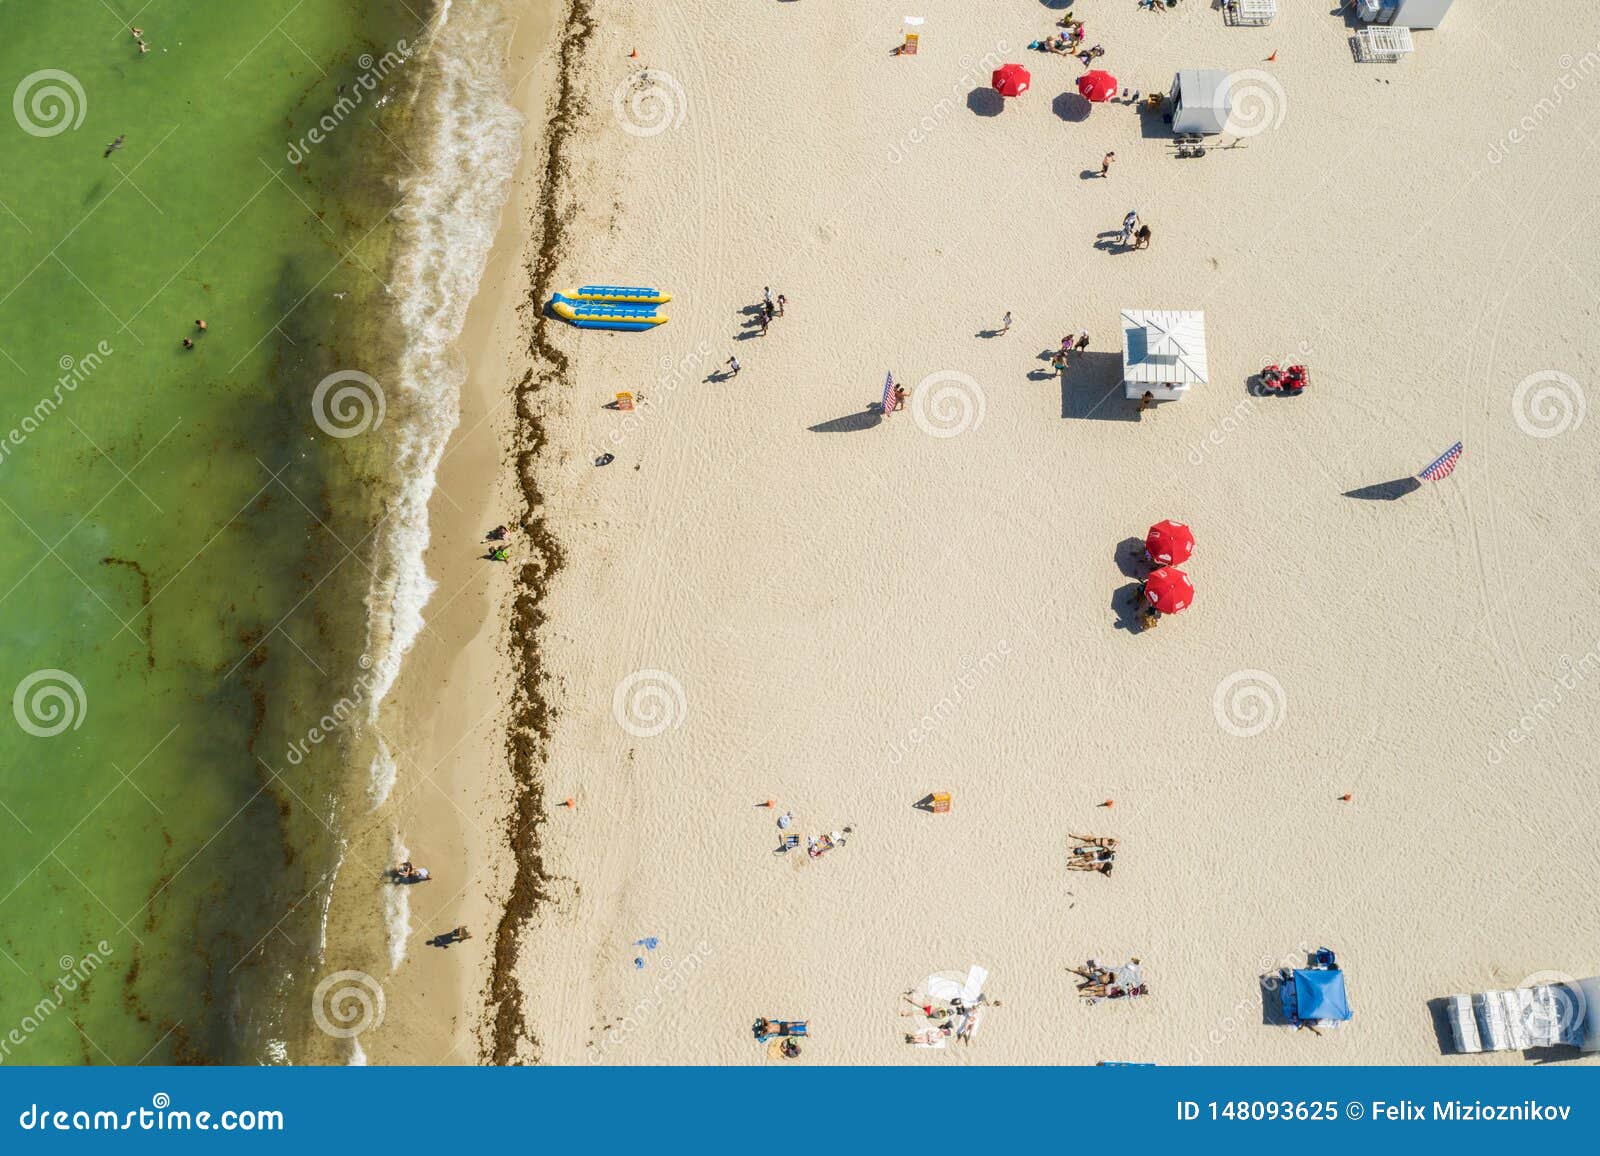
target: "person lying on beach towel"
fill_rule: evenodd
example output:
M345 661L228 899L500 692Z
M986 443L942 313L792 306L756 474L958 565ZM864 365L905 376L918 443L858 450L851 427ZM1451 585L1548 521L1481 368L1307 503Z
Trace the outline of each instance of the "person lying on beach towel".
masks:
M1070 838L1086 846L1113 849L1117 846L1118 840L1113 837L1096 837L1084 836L1068 833Z

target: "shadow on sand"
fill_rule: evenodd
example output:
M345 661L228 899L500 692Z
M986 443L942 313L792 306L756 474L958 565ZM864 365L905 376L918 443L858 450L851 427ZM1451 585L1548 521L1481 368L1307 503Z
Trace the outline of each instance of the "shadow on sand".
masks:
M1145 556L1145 542L1141 539L1131 537L1120 542L1116 549L1115 562L1124 577L1141 581L1149 574L1151 568Z
M991 87L979 87L969 92L966 103L970 111L979 116L986 117L996 117L1004 110L1004 98Z
M1074 355L1068 368L1062 376L1062 417L1081 420L1140 421L1137 402L1127 400L1123 395L1121 376L1121 356L1117 353L1098 353L1086 351Z
M1378 501L1394 501L1413 492L1421 487L1421 481L1413 476L1406 477L1344 492L1343 496L1359 500Z
M873 402L862 410L808 427L810 432L821 433L844 433L864 431L873 428L881 423L884 417L880 402Z

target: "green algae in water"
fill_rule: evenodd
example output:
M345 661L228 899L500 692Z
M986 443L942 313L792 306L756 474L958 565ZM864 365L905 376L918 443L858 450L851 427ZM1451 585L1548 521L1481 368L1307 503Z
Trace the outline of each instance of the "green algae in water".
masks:
M365 481L384 469L382 431L331 438L312 420L311 393L327 374L382 364L377 326L395 190L387 175L403 165L404 57L424 33L405 5L273 0L228 9L173 1L142 10L147 55L112 13L141 7L94 2L0 7L0 76L15 113L0 122L0 689L10 707L0 725L0 1063L250 1062L264 1057L274 1006L305 997L305 963L316 951L321 884L337 858L336 817L344 791L337 742L285 758L307 723L357 685L367 573L360 553L375 514Z

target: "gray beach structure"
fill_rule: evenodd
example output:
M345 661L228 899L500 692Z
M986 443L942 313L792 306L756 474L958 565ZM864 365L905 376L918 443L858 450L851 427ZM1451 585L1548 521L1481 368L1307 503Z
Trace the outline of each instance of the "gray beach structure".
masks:
M1356 11L1359 18L1367 23L1385 24L1414 29L1436 29L1442 22L1453 0L1358 0Z
M1231 109L1228 74L1216 69L1180 70L1175 76L1169 95L1172 108L1172 129L1174 133L1221 134L1225 129Z

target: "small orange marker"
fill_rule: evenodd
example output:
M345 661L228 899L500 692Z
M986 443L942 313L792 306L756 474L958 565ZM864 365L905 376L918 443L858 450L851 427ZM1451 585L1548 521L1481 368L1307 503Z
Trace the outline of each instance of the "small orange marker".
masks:
M571 798L566 798L561 805L570 809L575 809L575 801Z
M629 55L631 59L636 59L638 55L636 49L631 50Z
M1114 800L1108 799L1096 806L1104 808L1110 808L1114 806Z
M1347 802L1351 802L1353 797L1352 794L1346 793L1346 794L1339 796L1339 801Z
M770 799L769 799L755 805L759 807L771 808L775 807L775 801Z
M1277 52L1275 49L1272 54L1265 60L1268 62L1275 62L1277 58Z

